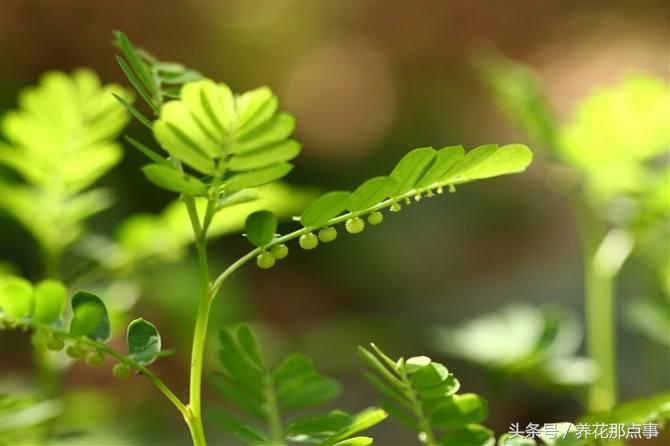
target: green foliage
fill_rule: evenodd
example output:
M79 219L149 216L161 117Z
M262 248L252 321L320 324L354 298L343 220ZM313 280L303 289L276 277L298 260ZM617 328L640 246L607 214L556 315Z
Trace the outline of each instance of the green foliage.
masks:
M76 360L88 355L87 362L93 366L103 365L105 354L115 357L123 366L135 368L145 373L150 373L143 367L169 352L161 351L160 336L155 326L144 319L136 319L128 325L128 355L120 354L104 344L110 339L111 329L108 311L102 299L93 294L81 291L74 294L70 300L71 312L64 312L64 304L67 298L67 293L63 283L53 280L45 280L34 286L25 279L14 276L3 276L1 281L0 300L0 329L20 328L34 330L33 341L36 345L46 345L50 350L60 351L67 345L67 354Z
M577 320L569 314L552 308L540 309L532 306L516 304L502 309L494 313L478 317L454 327L440 327L433 330L433 341L435 348L449 354L463 358L488 368L504 376L520 376L538 383L573 386L589 384L595 375L594 366L590 360L576 355L582 340L582 332Z
M406 426L418 432L423 442L430 446L438 445L479 446L494 444L493 432L478 424L487 418L487 402L476 394L457 394L461 384L446 367L424 356L392 360L375 345L371 344L371 351L359 346L359 355L371 370L365 374L370 383L386 398L382 407ZM437 431L442 432L438 438Z
M153 324L141 318L133 320L128 326L127 333L127 340L129 357L141 364L146 365L150 364L156 360L161 350L161 338L159 332Z
M659 423L662 427L670 418L670 392L665 392L660 394L623 403L609 411L596 413L587 415L581 418L579 422L586 423L621 423L628 425L635 423Z
M154 135L163 148L169 153L171 158L191 168L199 173L210 177L210 193L225 199L239 190L261 186L279 179L291 171L291 165L287 163L300 152L300 144L288 138L295 127L295 119L284 113L277 113L278 100L268 88L263 87L235 97L226 85L206 79L183 85L179 99L165 104L160 111L160 119L153 124ZM182 172L180 166L172 166L176 173ZM162 164L167 170L170 165ZM166 187L162 181L159 186Z
M200 79L201 75L196 71L189 69L178 63L160 61L144 49L136 48L125 34L119 30L113 33L115 46L120 50L122 56L117 55L117 62L130 82L154 113L158 115L163 104L168 100L179 97L179 90L182 84ZM130 111L133 116L149 127L151 127L150 121L121 97L116 98Z
M337 191L324 194L303 211L300 220L305 228L312 230L372 212L394 205L399 200L413 197L419 200L423 195L432 196L434 191L441 193L444 187L496 176L524 171L531 161L533 155L527 147L520 145L510 145L499 147L495 145L479 146L466 154L462 147L446 147L440 150L429 148L414 149L399 161L389 176L373 178L364 182L352 193L344 191ZM351 220L357 222L351 224L354 233L359 232L364 228L355 220ZM373 220L379 220L377 215Z
M370 444L369 440L362 437L350 438L355 434L376 424L386 417L385 411L371 408L354 415L338 410L319 416L304 416L284 421L284 413L302 410L331 401L341 392L339 384L317 372L309 358L295 353L285 358L275 367L269 368L263 360L255 335L247 325L241 325L235 329L223 331L221 335L222 348L219 355L224 369L214 374L212 379L215 386L227 400L236 403L245 416L267 426L263 429L235 415L228 409L217 407L210 411L210 415L221 426L245 444L254 445L315 444L322 446Z
M275 236L278 224L277 217L271 211L262 210L250 214L247 218L245 224L246 238L254 245L260 247L264 246L271 242Z
M0 178L3 194L0 206L23 224L40 243L48 255L58 256L62 250L80 237L84 220L108 206L111 198L107 191L88 188L119 162L122 154L121 147L113 141L128 121L128 113L112 98L112 93L132 103L132 95L117 85L102 86L97 76L89 70L79 69L69 75L59 72L49 72L42 77L38 86L25 89L18 97L19 109L4 114L0 122L5 141L0 142L1 150L0 162L20 174L24 182L11 182L5 177Z

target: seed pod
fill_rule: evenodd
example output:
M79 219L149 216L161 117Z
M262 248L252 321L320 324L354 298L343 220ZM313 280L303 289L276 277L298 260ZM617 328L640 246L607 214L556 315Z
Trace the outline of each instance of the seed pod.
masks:
M131 375L131 369L127 364L123 363L118 363L113 366L112 372L114 377L120 380L124 380L124 381L129 379Z
M102 351L96 350L97 351L92 351L88 353L86 360L89 365L96 367L102 366L104 364L105 358L104 354Z
M337 230L333 227L325 227L319 231L318 236L319 240L325 243L327 243L333 241L337 238Z
M414 196L414 200L417 202L421 201L422 197L423 196L419 193L418 193Z
M310 250L316 248L318 245L318 239L316 235L310 232L311 233L304 234L300 237L299 241L300 247L306 250Z
M449 187L449 191L450 193L454 193L456 192L456 188L454 184L450 184Z
M380 211L376 211L371 213L368 217L368 222L372 225L376 225L380 224L383 220L383 215Z
M85 349L80 346L80 345L75 344L67 347L66 351L67 355L74 359L78 359L82 358L85 354L86 353Z
M348 232L354 234L359 233L363 231L365 227L365 222L359 217L355 217L346 221L345 227Z
M438 195L439 194L443 194L444 191L443 186L439 186L437 190Z
M435 195L432 189L429 189L427 192L426 197L430 198L435 196L433 195Z
M409 197L406 197L405 199L405 203L406 205L410 205L412 203Z
M56 351L61 351L64 347L64 342L62 339L55 337L50 337L47 342L46 345L49 350Z
M402 207L401 203L395 202L390 206L390 211L396 213L401 211Z
M272 247L271 251L270 251L274 258L278 260L284 259L288 255L289 251L288 247L284 244L280 244Z

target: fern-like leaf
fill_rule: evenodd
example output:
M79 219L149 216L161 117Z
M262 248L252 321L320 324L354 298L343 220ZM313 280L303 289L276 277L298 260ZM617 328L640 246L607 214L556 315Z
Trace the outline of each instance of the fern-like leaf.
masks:
M89 70L79 69L69 75L59 72L49 72L42 77L38 86L25 89L19 96L19 108L4 115L0 123L5 141L0 142L0 162L20 174L25 182L17 183L0 178L4 192L0 205L22 223L33 235L47 252L56 255L80 236L84 219L108 206L111 196L101 189L86 190L120 161L122 154L121 147L113 141L129 119L128 114L113 98L112 93L132 103L132 95L117 85L102 86L97 76Z
M495 441L492 432L479 424L487 418L487 402L475 394L457 394L461 384L444 366L424 356L393 360L386 355L376 345L371 344L371 350L359 346L359 355L371 371L365 375L370 382L385 398L382 406L392 416L410 428L418 432L423 443L429 446L492 446Z
M248 326L244 325L221 333L222 348L219 355L224 369L213 375L213 383L228 401L234 402L246 418L241 418L228 408L214 407L209 414L223 428L246 445L311 444L323 446L370 444L368 437L353 437L358 433L382 421L387 415L382 409L370 408L354 415L338 410L320 416L304 416L286 420L285 414L294 411L307 409L330 401L339 395L340 385L333 380L318 373L309 358L295 353L288 356L273 368L269 368L263 359L255 336Z

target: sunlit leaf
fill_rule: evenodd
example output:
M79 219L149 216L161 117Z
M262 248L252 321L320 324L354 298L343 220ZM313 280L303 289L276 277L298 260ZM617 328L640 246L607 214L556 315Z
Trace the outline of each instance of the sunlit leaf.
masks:
M206 185L196 178L168 165L160 164L150 164L143 167L142 171L149 181L162 188L176 192L196 196L206 195L207 189Z
M60 316L65 305L67 297L67 291L64 285L59 281L47 279L38 283L35 287L35 307L33 317L37 321L48 324L57 320Z
M9 315L15 317L26 317L31 315L33 311L34 301L34 291L31 283L25 279L14 276L4 276L0 278L0 308Z
M322 225L332 218L337 216L348 208L351 195L349 192L341 191L334 191L323 195L316 200L308 207L304 210L301 216L301 223L306 227L317 227Z

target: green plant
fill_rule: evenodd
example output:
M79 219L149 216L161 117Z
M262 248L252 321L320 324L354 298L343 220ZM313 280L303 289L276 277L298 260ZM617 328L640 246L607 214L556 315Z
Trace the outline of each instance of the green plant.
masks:
M4 327L34 329L36 343L67 351L73 358L87 357L90 364L99 366L102 356L114 357L113 375L127 380L134 371L149 379L179 411L190 430L194 445L206 444L202 408L202 375L207 328L213 300L231 275L248 262L256 261L261 268L268 268L288 254L289 243L296 238L303 249L312 249L337 237L336 226L342 222L349 233L356 234L383 221L383 210L399 211L403 205L442 193L445 188L454 191L457 184L524 171L533 155L525 145L485 145L466 152L460 145L436 150L426 147L413 150L401 159L390 174L367 180L352 192L337 191L324 194L305 209L299 218L301 227L283 235L277 234L277 216L266 209L245 209L245 232L254 248L217 275L210 273L206 245L214 227L221 234L240 224L240 213L227 213L263 198L267 190L291 171L290 161L300 152L300 143L290 138L296 122L291 115L278 111L278 99L266 86L237 96L225 84L219 84L177 64L161 62L145 51L135 48L123 33L117 32L114 39L123 56L117 59L124 73L148 106L153 117L147 117L131 104L129 96L117 91L116 100L150 130L163 152L157 151L130 137L128 141L152 161L142 169L148 180L159 187L179 194L191 225L190 237L177 230L177 247L192 239L197 249L201 279L192 346L188 400L182 400L147 367L167 351L163 351L157 328L143 319L136 319L127 328L128 354L119 353L105 344L111 334L110 320L104 301L92 293L79 292L73 295L67 311L65 287L54 282L51 291L44 294L45 283L33 284L18 277L3 277L0 315ZM252 333L244 327L222 335L224 371L216 379L226 396L269 425L268 435L217 411L221 422L251 444L282 444L285 440L338 446L370 444L370 438L350 436L386 417L384 412L374 408L353 416L337 410L323 417L295 420L284 427L278 411L323 401L334 393L335 383L317 373L306 358L294 354L272 370L262 361ZM108 122L100 113L94 114L106 137L119 130L119 119ZM262 390L261 406L255 406L251 399L236 396L240 390ZM320 390L314 395L293 384L307 380ZM29 154L24 163L11 165L29 178ZM117 269L130 261L123 256L110 265ZM88 185L99 176L90 174L81 183ZM154 252L141 247L138 257ZM232 224L220 220L234 214ZM62 246L50 249L60 255ZM123 113L117 106L114 117ZM112 162L98 163L107 168ZM72 100L55 96L55 100Z
M599 89L579 103L572 119L561 126L557 123L542 92L535 74L526 66L492 53L482 53L475 60L476 69L501 110L537 145L546 149L550 159L547 177L553 185L567 196L582 237L587 352L597 366L597 376L589 387L588 408L594 411L609 411L617 402L615 314L616 283L623 264L632 253L643 259L650 269L657 272L658 281L647 286L652 298L640 299L629 303L630 320L652 338L658 338L660 333L667 333L667 316L670 312L670 301L667 248L670 235L667 224L670 208L667 198L668 176L667 157L670 111L667 106L669 90L667 83L655 77L643 74L630 75L616 86Z
M386 399L382 405L389 413L411 429L418 433L420 442L429 446L448 445L490 445L494 443L493 432L479 424L486 419L488 412L486 400L473 393L457 394L461 384L446 367L425 356L419 356L403 359L392 360L375 345L371 344L371 350L359 346L359 355L372 371L365 374L369 381Z

